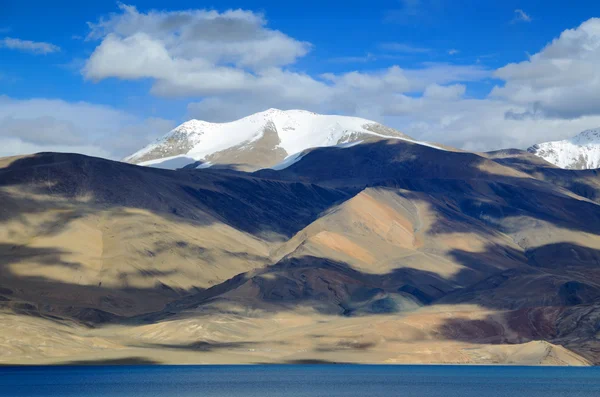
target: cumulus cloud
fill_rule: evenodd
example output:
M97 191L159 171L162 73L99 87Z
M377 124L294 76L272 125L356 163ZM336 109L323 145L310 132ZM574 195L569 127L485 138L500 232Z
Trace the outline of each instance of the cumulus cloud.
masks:
M462 84L458 84L447 86L441 86L437 84L433 84L426 87L423 93L423 97L430 99L438 99L447 100L458 99L464 95L466 91L466 86Z
M264 16L247 11L238 10L222 12L199 10L163 12L159 11L140 12L132 6L121 5L119 12L90 25L89 40L101 40L82 71L87 78L98 80L113 77L130 80L148 78L153 81L151 93L162 96L198 97L203 99L188 106L189 115L213 121L227 120L269 107L296 108L376 116L382 113L387 102L394 100L394 96L406 92L421 91L430 85L479 80L491 73L480 66L437 64L427 64L418 69L407 70L394 66L381 70L327 74L312 76L287 67L310 51L311 45L268 28ZM385 43L384 47L390 50L406 52L425 52L429 50L398 43Z
M43 55L60 51L60 47L56 45L50 43L44 42L37 42L15 38L6 37L0 41L0 48L4 48L26 52L30 52L36 54L43 54Z
M600 72L596 66L600 58L600 19L593 18L574 29L566 30L557 38L525 61L504 66L492 74L503 83L492 89L489 95L480 99L469 98L463 84L433 84L425 87L421 95L397 95L385 109L381 117L388 124L400 128L407 133L421 139L441 142L466 149L479 151L511 147L524 148L538 142L568 138L586 129L600 126ZM405 73L407 79L412 82L415 77Z
M52 116L46 115L23 119L14 117L10 115L0 120L0 136L9 137L18 137L22 140L41 145L48 144L52 144L77 145L82 143L84 139L76 132L77 128L72 122L63 120L58 120Z
M552 119L574 119L584 116L600 115L600 69L597 65L600 61L600 19L594 18L585 22L577 28L565 31L538 53L534 54L526 61L507 65L497 70L495 76L505 81L505 86L494 88L491 95L529 108L528 113Z
M492 72L488 69L480 65L462 65L439 63L425 63L423 68L418 69L406 70L406 74L413 83L413 89L422 89L433 83L442 84L446 84L458 82L471 82L484 80L492 76Z
M465 97L458 99L439 99L415 98L404 96L388 109L382 121L389 125L396 126L409 135L428 141L439 142L471 151L484 151L505 148L526 148L530 145L544 141L565 139L594 126L600 126L600 116L591 116L571 120L563 119L552 120L529 118L512 118L506 117L507 112L523 113L526 109L499 99L476 99Z
M165 95L206 95L229 92L234 89L256 89L269 82L277 68L294 63L296 59L307 54L311 47L309 43L296 40L276 30L268 29L264 16L249 11L231 10L221 13L215 11L197 10L167 12L159 11L140 13L135 7L119 4L120 12L112 14L107 18L91 24L88 40L102 40L88 60L83 70L85 77L96 80L112 77L129 79L150 78L155 79L154 93Z
M291 38L280 32L269 29L265 18L252 12L239 10L222 12L199 10L176 12L151 11L142 14L132 6L120 5L120 11L90 26L89 40L100 39L100 43L88 60L83 70L85 77L97 80L112 77L127 79L152 78L154 82L151 92L158 95L171 96L213 96L237 94L270 95L273 101L296 100L302 104L311 98L324 102L346 92L349 87L373 90L380 89L404 91L411 88L404 80L400 86L397 79L405 80L404 71L395 65L387 70L366 73L350 72L337 75L325 75L324 80L284 68L309 52L311 45ZM416 71L405 71L415 79L415 85L477 79L484 75L483 69L476 66L431 65ZM381 46L391 50L405 52L425 52L429 49L413 47L400 43L386 43Z
M268 85L263 75L261 86L252 90L240 90L221 95L215 95L189 105L188 112L191 117L212 121L229 121L271 107L276 107L285 109L296 108L305 109L325 113L334 113L356 115L378 120L403 93L422 92L429 86L440 86L439 91L445 90L442 86L458 80L465 81L477 80L490 73L480 67L469 67L439 64L432 64L420 70L406 70L396 66L381 70L348 72L339 74L323 74L317 79L307 75L273 70ZM455 92L457 86L446 89Z
M389 124L401 128L407 133L422 139L437 141L470 150L488 150L509 147L524 148L538 142L568 138L586 129L600 126L600 70L596 66L600 60L600 19L594 18L583 23L577 28L567 30L527 60L500 68L493 73L503 83L493 88L488 96L480 99L470 98L460 84L440 83L426 87L421 96L397 95L385 110L381 118ZM406 73L407 80L412 81L414 77Z
M349 71L312 76L296 69L296 61L311 49L311 45L269 28L264 15L238 10L222 12L195 10L176 12L150 11L142 14L133 7L122 5L117 13L90 25L88 40L98 40L98 44L82 71L87 78L98 80L111 77L126 79L151 79L151 93L163 96L182 96L194 98L187 108L188 116L211 121L229 121L270 107L307 109L318 112L356 115L384 122L418 138L445 143L471 150L486 150L507 147L525 147L537 142L568 137L584 129L600 125L600 73L596 67L600 58L600 19L591 19L575 29L566 31L539 52L523 62L511 64L494 71L479 65L428 63L410 69L393 66L378 70ZM490 86L490 95L477 99L469 96L469 82L477 82L480 86L491 82L490 78L502 81L495 87ZM401 45L396 51L415 50Z
M125 112L110 107L82 102L73 103L54 99L39 99L19 100L0 96L0 156L47 151L74 152L114 159L119 159L136 150L142 145L163 134L173 127L174 123L168 120L153 118L141 119Z
M96 23L90 23L90 32L87 39L105 39L108 35L114 43L140 35L147 40L151 40L156 47L150 49L155 50L158 46L174 61L192 61L200 59L211 64L233 64L254 69L289 64L309 52L310 44L296 40L278 31L266 28L266 19L261 15L250 11L232 10L221 13L215 11L197 10L168 12L164 11L152 11L140 14L134 6L119 4L120 13L114 13L107 19L102 19Z

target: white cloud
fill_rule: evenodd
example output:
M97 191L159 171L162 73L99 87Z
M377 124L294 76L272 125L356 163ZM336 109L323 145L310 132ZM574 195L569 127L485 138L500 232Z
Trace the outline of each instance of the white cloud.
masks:
M432 64L420 70L405 70L395 66L386 69L367 72L356 71L339 74L324 74L318 79L305 75L277 70L272 70L270 75L262 75L252 90L240 90L211 96L188 106L189 116L211 121L229 121L271 107L276 107L285 109L298 108L328 113L352 114L375 119L380 118L400 94L414 92L422 92L429 86L437 84L443 85L457 81L466 81L477 80L490 74L487 70L477 67L470 67L439 64Z
M64 120L59 120L51 116L47 115L36 116L31 118L15 118L12 114L0 120L0 136L9 137L18 137L22 140L43 145L49 144L77 145L83 143L83 138L76 132L76 127L72 122Z
M394 95L411 91L421 91L429 85L478 80L490 74L480 66L461 66L442 64L427 64L417 70L405 70L397 66L382 70L325 74L317 78L285 67L308 52L310 44L293 39L280 32L269 29L264 16L241 10L218 13L213 11L195 10L180 12L157 12L140 13L133 7L121 5L120 12L91 25L90 39L101 39L100 43L88 60L83 70L85 77L98 80L111 77L126 79L150 78L153 82L151 90L154 95L201 97L201 101L190 105L187 110L194 116L215 121L230 119L271 106L304 108L320 111L358 113L375 115L382 112L387 101L393 101ZM429 50L398 43L386 43L384 47L398 51L424 52Z
M420 89L424 89L427 85L435 83L440 84L446 84L458 82L467 82L480 81L491 77L491 71L480 65L459 65L443 63L426 63L423 68L419 69L406 70L407 77L413 82L413 87Z
M442 143L472 151L482 151L505 148L526 148L531 145L543 141L564 139L594 126L600 126L600 116L583 117L573 120L558 119L554 120L544 120L527 119L521 120L506 118L505 114L511 110L523 111L524 109L502 100L492 99L435 99L403 97L398 99L381 120L390 125L398 127L406 133L420 139Z
M532 18L526 13L521 9L515 9L514 11L515 15L513 21L512 19L511 23L524 22L531 22Z
M353 90L370 91L380 93L389 90L403 92L410 90L410 83L406 77L405 72L400 68L395 66L386 70L374 73L355 72L351 72L340 75L330 74L323 75L324 78L335 84L333 88L343 91Z
M448 100L459 99L465 94L466 90L466 86L462 84L458 84L447 86L441 86L437 84L433 84L426 87L423 93L423 97L429 99L437 99Z
M448 51L448 55L455 55L459 53L460 51L456 49L451 49L449 50Z
M600 69L597 65L600 61L600 19L594 18L585 22L576 29L567 30L538 53L531 56L529 60L523 62L510 64L497 70L496 76L506 82L503 87L496 87L492 92L492 96L502 98L528 108L527 114L535 114L539 117L566 119L572 119L592 115L600 115Z
M0 48L4 48L16 50L26 52L30 52L36 54L43 54L43 55L60 51L60 47L56 45L50 43L44 42L36 42L27 40L23 40L16 38L6 37L0 41Z
M585 129L600 127L600 70L596 67L600 61L600 19L592 18L574 29L567 30L541 50L526 61L507 65L495 71L494 76L503 81L502 85L493 88L489 96L482 99L467 98L455 87L456 93L463 95L457 99L449 87L426 88L423 97L398 96L386 110L385 121L401 128L406 132L420 138L441 142L471 150L485 150L512 147L524 148L537 142L569 138Z
M290 64L310 51L310 44L293 39L279 31L268 29L263 16L249 11L231 10L221 13L215 11L197 10L167 12L159 11L140 13L134 7L120 4L120 13L111 14L109 18L90 24L89 40L100 39L101 43L89 59L83 71L87 78L99 80L109 77L129 78L154 78L160 86L159 92L177 91L179 87L188 85L191 79L199 92L227 90L226 85L245 85L253 79L253 73L261 73L271 68Z
M427 53L431 51L429 48L418 47L410 45L405 43L391 42L385 42L387 43L382 43L378 46L383 50L404 53Z
M119 159L132 152L171 129L175 123L168 120L153 118L141 119L125 112L110 107L82 102L73 103L54 99L39 99L19 100L0 95L0 156L4 156L43 151L75 152L115 159Z
M319 89L322 84L302 74L288 72L280 67L294 62L309 51L311 44L293 39L278 31L269 29L263 16L248 11L232 10L221 13L214 11L197 10L168 12L153 11L141 13L131 6L120 5L120 12L89 26L91 30L88 38L102 40L85 65L83 72L87 78L99 80L111 77L126 79L150 78L154 80L152 93L165 96L195 96L226 95L237 92L248 93L252 92L263 93L276 89L281 97L298 96L300 100L308 94L307 89ZM303 92L297 89L299 85L304 87Z
M266 21L263 16L250 11L232 10L221 13L215 11L199 10L177 11L170 12L162 11L150 11L144 14L137 11L136 7L119 4L120 13L111 14L108 19L102 19L97 23L90 23L90 32L87 39L104 39L109 35L113 41L125 40L136 35L141 34L158 46L175 61L193 61L198 59L214 65L229 64L253 69L290 64L310 50L310 44L293 39L278 31L266 28Z
M343 72L311 76L293 68L297 59L305 55L311 46L267 27L267 20L261 15L239 10L221 13L201 10L139 13L134 7L121 6L120 12L91 25L90 40L99 39L99 44L82 71L89 78L149 79L153 82L151 93L164 96L186 96L198 98L187 109L190 116L211 121L229 121L270 107L306 109L326 113L352 114L385 122L419 138L441 142L472 150L485 150L506 147L526 147L536 142L564 138L600 124L600 73L596 67L600 58L600 21L593 18L575 29L566 32L528 60L492 71L480 65L427 63L418 68L408 69L395 66L380 70ZM492 89L489 96L481 99L469 98L467 82L485 83L491 76L504 82ZM415 9L422 10L423 3L413 2ZM402 46L397 51L415 50Z

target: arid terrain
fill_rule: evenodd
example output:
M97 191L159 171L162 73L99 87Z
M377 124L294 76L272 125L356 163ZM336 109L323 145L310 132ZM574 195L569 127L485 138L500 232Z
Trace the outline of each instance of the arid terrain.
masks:
M527 152L514 150L478 154L417 144L404 140L370 140L354 146L308 149L297 162L281 170L265 169L250 173L225 168L162 170L72 154L44 153L0 160L0 364L110 363L288 363L315 362L592 365L600 364L600 178L596 170L562 170Z

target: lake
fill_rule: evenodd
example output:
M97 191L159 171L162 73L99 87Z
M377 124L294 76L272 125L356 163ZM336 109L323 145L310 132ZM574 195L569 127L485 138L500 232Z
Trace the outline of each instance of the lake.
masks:
M5 397L20 396L259 396L380 396L501 397L567 397L600 396L600 368L549 367L465 366L377 366L355 365L259 365L255 366L112 366L0 367L0 395Z

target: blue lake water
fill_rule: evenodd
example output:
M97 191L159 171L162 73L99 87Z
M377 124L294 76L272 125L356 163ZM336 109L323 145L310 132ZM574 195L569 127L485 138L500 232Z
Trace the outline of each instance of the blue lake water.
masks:
M265 366L94 366L72 367L0 367L0 396L179 396L375 396L506 397L567 397L600 396L600 368L441 366L374 366L352 365L269 365Z

